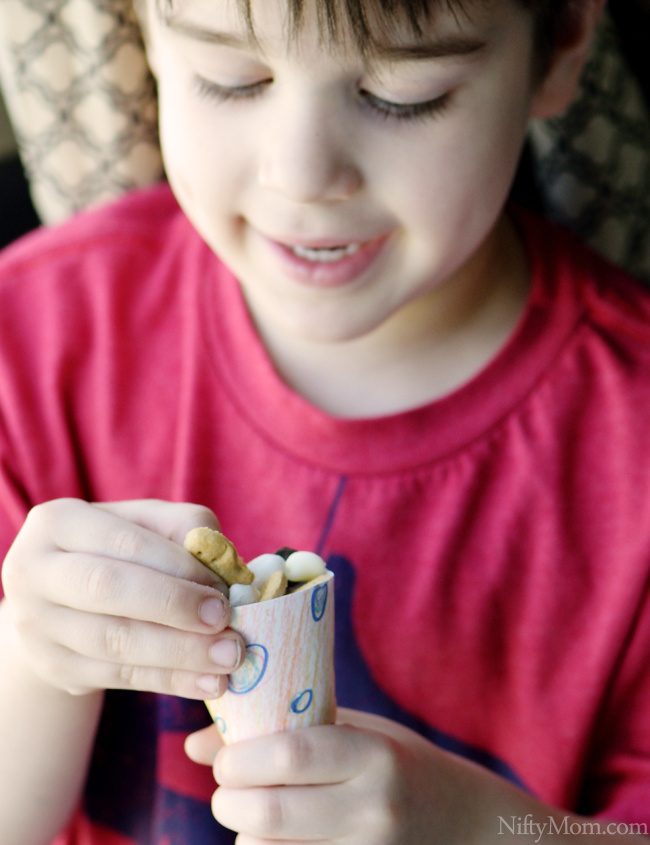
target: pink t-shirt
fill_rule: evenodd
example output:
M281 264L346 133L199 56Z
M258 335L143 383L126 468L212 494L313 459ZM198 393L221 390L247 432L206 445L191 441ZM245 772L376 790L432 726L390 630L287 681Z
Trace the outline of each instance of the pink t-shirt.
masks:
M650 304L647 292L547 223L518 213L534 283L527 309L511 341L477 377L448 397L412 411L381 419L341 420L324 413L291 391L277 376L252 326L238 284L195 232L164 185L24 239L0 259L0 558L33 504L64 495L99 500L154 497L209 505L245 559L282 546L319 550L337 573L337 696L342 704L380 712L412 725L442 746L486 765L553 805L624 821L650 822ZM210 816L211 773L184 758L181 742L188 731L207 723L202 703L116 691L108 695L82 811L65 845L210 845L234 841Z

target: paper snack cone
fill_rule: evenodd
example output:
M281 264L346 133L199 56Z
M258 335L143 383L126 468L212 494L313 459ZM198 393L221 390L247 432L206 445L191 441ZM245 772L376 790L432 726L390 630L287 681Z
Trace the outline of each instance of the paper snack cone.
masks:
M303 727L333 723L336 715L333 650L334 646L334 607L333 572L327 571L328 579L314 586L275 599L232 609L231 627L241 633L246 644L247 656L242 666L230 675L228 691L218 699L205 702L224 742L228 744L265 734L293 730Z

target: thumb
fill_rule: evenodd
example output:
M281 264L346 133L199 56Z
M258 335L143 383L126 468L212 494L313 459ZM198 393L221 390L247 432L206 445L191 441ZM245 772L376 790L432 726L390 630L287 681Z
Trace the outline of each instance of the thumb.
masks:
M224 744L215 725L210 726L194 733L190 735L186 738L184 748L187 755L191 760L202 765L212 765L215 759L217 754Z

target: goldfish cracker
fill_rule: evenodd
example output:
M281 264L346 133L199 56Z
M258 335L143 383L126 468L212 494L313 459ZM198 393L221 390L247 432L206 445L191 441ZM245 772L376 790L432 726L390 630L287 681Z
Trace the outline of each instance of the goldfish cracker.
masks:
M184 542L184 548L210 569L222 578L230 588L234 584L253 584L254 576L244 564L233 545L221 532L205 527L192 529L186 536Z

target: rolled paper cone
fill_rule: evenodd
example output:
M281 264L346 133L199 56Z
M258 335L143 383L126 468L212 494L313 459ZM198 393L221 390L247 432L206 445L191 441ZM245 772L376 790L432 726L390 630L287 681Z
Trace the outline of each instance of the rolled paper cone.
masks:
M241 633L246 644L246 659L240 668L230 675L228 690L221 698L205 702L224 742L228 744L265 734L294 730L302 727L334 723L336 715L334 664L334 606L333 573L328 571L329 578L313 587L265 602L232 608L231 627Z

